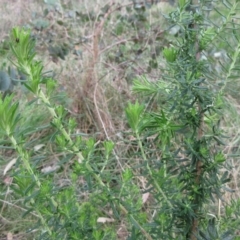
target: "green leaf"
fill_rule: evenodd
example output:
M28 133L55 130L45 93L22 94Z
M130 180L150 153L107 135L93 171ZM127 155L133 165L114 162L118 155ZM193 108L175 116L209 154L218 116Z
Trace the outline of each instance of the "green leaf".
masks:
M132 170L130 169L126 169L123 173L122 177L123 175L123 179L124 183L125 183L132 179L133 175Z
M73 132L76 127L77 127L77 123L75 119L70 117L68 122L68 126L69 132Z
M176 60L177 56L177 50L175 48L171 47L170 48L166 48L163 50L163 54L164 56L168 62L172 63Z
M142 93L147 95L151 95L157 93L158 91L158 86L154 83L149 81L145 76L141 76L140 78L134 79L133 84L132 90L136 93Z
M186 0L179 0L178 2L179 4L179 6L182 10L184 8L186 4Z
M0 117L1 115L0 122L0 127L7 135L11 135L14 131L17 124L19 120L19 116L17 113L18 107L18 103L11 103L13 96L14 95L9 95L2 99L4 100L0 99Z
M49 77L46 81L46 88L48 97L50 97L54 90L56 89L57 83L56 81L50 78Z
M201 35L199 43L200 46L200 50L205 50L213 40L214 39L216 35L216 31L214 27L210 27L208 28L204 31L201 32Z
M114 142L110 141L104 141L103 145L104 143L105 153L106 157L108 158L114 148L115 145Z
M56 139L56 143L62 148L65 148L66 146L66 142L65 138L61 135L57 135L55 139Z
M143 112L144 108L144 106L139 104L137 101L135 104L133 104L129 103L128 106L125 111L127 118L128 123L134 132L139 132L139 125L141 121L141 116Z

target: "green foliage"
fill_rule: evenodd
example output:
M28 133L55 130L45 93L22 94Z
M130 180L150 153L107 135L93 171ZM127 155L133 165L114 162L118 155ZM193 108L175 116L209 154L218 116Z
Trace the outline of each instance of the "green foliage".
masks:
M18 103L11 103L13 96L13 95L11 96L7 96L4 100L0 99L0 112L1 116L0 125L2 131L5 131L8 136L11 136L13 133L17 124L19 120L19 116L17 112L18 107Z
M168 62L174 62L176 60L177 54L176 50L173 48L165 48L163 52L164 57L165 57Z
M236 20L233 13L237 11L238 3L228 4L224 1L228 11L223 15L217 12L222 20L217 24L211 21L212 15L204 11L210 2L202 1L196 8L191 1L179 0L176 8L166 15L166 27L164 39L153 38L146 44L144 34L154 26L149 19L149 5L135 3L126 9L126 16L119 14L113 33L119 37L130 29L136 34L130 41L111 49L111 61L125 65L126 71L130 53L142 61L145 75L134 78L132 90L142 96L134 103L129 103L125 111L127 123L131 130L127 131L130 140L122 139L127 142L127 154L119 157L116 150L119 144L115 140L97 141L93 138L76 133L77 120L70 116L64 105L53 102L53 96L58 85L54 79L45 75L42 61L36 60L35 43L29 30L16 27L12 30L10 46L11 54L10 60L16 68L16 75L11 67L8 73L0 72L0 86L3 91L9 90L12 80L18 81L20 73L25 74L25 79L22 83L37 100L21 105L14 93L0 98L0 126L4 144L11 145L17 156L16 163L12 171L13 183L10 187L17 199L21 199L24 210L24 217L35 216L30 230L34 235L34 239L117 239L121 229L125 227L126 239L234 239L239 223L239 200L225 206L225 211L221 215L213 203L224 199L224 186L230 180L226 162L227 160L222 148L224 135L221 128L222 110L225 100L224 95L227 84L238 72L240 45L237 35L237 27L231 24ZM210 48L216 49L227 44L231 45L231 51L219 74L215 70ZM45 129L49 130L44 140L44 148L37 153L34 136ZM69 49L54 45L48 49L51 54L64 59ZM44 165L49 157L57 159L49 171ZM100 16L77 14L87 23L92 17L95 21ZM231 32L235 38L230 43L222 35ZM162 73L153 79L147 74L157 70ZM146 48L155 52L146 58L142 57ZM101 17L107 12L110 6L106 5L101 11ZM42 116L45 121L43 126L36 126ZM178 29L174 36L168 30L174 27ZM60 1L46 1L52 7ZM215 80L216 76L223 78L221 85ZM105 23L109 26L110 18Z
M33 163L31 160L34 156L30 150L26 149L24 145L26 140L21 134L22 130L18 120L21 115L19 109L19 105L13 101L13 95L8 96L1 100L2 112L1 129L9 138L14 148L19 156L18 162L19 168L14 175L14 180L17 186L14 190L17 195L24 199L25 208L28 210L24 215L28 214L35 211L39 220L37 225L32 229L39 228L38 239L76 239L101 239L115 236L112 230L105 231L102 227L98 226L97 219L104 213L99 210L100 204L106 204L106 200L113 202L116 207L116 211L120 210L127 214L149 239L148 233L144 231L137 220L135 219L132 201L132 196L128 197L128 192L132 191L134 198L139 202L136 209L140 209L141 203L139 196L140 192L137 186L130 185L128 180L123 185L119 196L126 201L110 200L111 192L109 186L104 183L101 178L105 176L105 169L113 150L114 146L113 142L107 141L103 143L104 149L100 150L96 149L95 143L94 139L90 138L84 142L79 137L74 141L71 134L76 126L76 121L70 117L67 124L64 120L66 117L66 111L62 105L53 105L50 101L51 96L56 84L51 78L43 78L43 67L41 62L34 59L35 54L34 47L29 31L16 28L13 31L13 38L11 44L12 52L16 59L11 59L17 68L26 74L28 78L25 84L28 90L40 99L52 118L51 123L56 130L56 134L54 134L54 141L60 151L68 151L67 162L71 159L77 160L76 168L73 168L69 173L71 177L72 181L69 185L60 186L49 174L45 177L44 172L39 172L37 163ZM85 177L89 196L86 201L82 201L79 197L80 191L77 186L77 181L80 176ZM95 205L95 194L91 194L91 190L94 186L102 192L99 204ZM105 156L106 159L103 166L102 164L96 165L96 161L98 154ZM45 85L46 91L42 90L42 85ZM19 41L14 41L17 37Z
M214 85L216 93L214 96L212 85L210 82L208 64L200 58L201 54L208 49L210 44L214 44L213 40L224 41L227 40L219 38L220 32L213 26L205 27L203 9L196 11L188 11L189 2L179 1L179 8L169 14L169 20L180 27L178 34L172 41L171 46L163 50L163 55L167 61L162 78L168 85L162 85L162 91L167 99L164 105L159 105L160 111L146 111L141 120L144 131L137 132L135 127L129 120L129 112L127 115L129 124L139 140L153 135L156 146L161 146L162 158L158 165L162 170L161 180L155 172L156 162L147 162L148 175L152 176L148 184L153 186L152 193L157 201L161 212L165 205L169 207L166 211L172 222L170 227L172 231L168 232L167 229L161 228L157 217L153 220L155 229L159 227L158 237L162 239L174 238L178 233L178 238L198 239L233 239L233 233L228 231L220 234L219 229L214 221L210 220L206 231L202 230L207 222L206 215L208 209L206 205L211 200L222 197L222 191L221 186L230 180L226 170L222 176L219 175L220 168L224 168L226 160L221 151L220 145L224 144L222 139L223 135L219 126L219 121L221 114L219 110L219 105L215 99L220 99L224 88L219 88ZM134 81L133 89L135 92L155 96L160 92L161 85L155 82L151 82L145 79L139 79ZM236 66L235 60L239 58L237 42L230 66L225 72L225 77L229 79L232 64ZM147 159L147 149L142 150L142 143L139 143L143 159ZM233 4L228 10L233 13L237 6ZM167 184L168 189L163 188L162 181ZM226 23L218 28L224 31Z
M141 114L143 113L144 107L145 106L142 106L137 103L133 104L135 105L129 104L129 105L126 109L126 114L128 121L128 122L130 126L134 131L135 132L139 132L140 130L140 126Z

